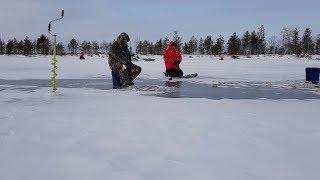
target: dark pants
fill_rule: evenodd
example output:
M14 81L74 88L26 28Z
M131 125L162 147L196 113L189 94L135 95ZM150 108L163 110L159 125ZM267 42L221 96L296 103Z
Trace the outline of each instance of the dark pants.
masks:
M165 75L171 77L182 77L183 75L183 71L179 68L177 69L172 69L166 70Z

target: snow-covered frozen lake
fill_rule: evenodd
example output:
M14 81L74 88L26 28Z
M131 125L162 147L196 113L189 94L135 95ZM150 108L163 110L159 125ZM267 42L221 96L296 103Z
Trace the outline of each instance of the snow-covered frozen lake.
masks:
M55 94L50 94L50 57L0 56L0 173L3 180L31 179L36 180L49 179L76 180L101 179L115 180L124 179L219 179L228 180L239 179L243 180L270 179L288 180L315 179L320 178L320 124L319 120L320 86L304 83L306 67L320 67L320 61L315 60L297 59L289 56L281 57L255 57L248 59L233 60L228 58L224 61L219 61L217 57L203 56L185 57L181 68L187 73L199 72L199 78L168 81L163 76L164 66L160 56L154 56L155 62L140 61L135 63L143 68L142 73L136 81L136 87L125 90L113 90L106 58L100 57L88 57L86 61L78 60L78 57L59 57L59 91Z

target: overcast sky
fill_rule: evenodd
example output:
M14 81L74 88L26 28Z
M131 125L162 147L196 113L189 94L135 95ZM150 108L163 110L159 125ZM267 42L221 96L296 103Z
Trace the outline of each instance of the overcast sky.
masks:
M26 36L34 38L42 34L47 34L47 27L50 20L59 16L61 9L65 9L65 18L60 22L54 25L54 30L59 34L58 41L66 42L72 38L83 40L111 41L121 32L127 32L133 40L155 40L167 35L171 37L175 29L183 36L184 40L189 39L193 34L200 38L210 34L215 38L220 34L226 37L231 35L235 31L242 35L246 30L256 30L260 25L264 25L267 30L267 36L279 35L283 26L292 27L297 27L301 29L308 27L312 28L314 34L320 34L320 0L191 0L159 0L155 1L149 0L39 0L0 0L0 39L6 39L16 37L21 40Z

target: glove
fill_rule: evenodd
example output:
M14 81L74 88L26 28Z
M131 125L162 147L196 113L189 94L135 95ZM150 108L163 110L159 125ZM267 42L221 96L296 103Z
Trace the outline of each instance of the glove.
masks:
M122 68L123 71L127 69L127 66L125 65L123 65Z
M182 62L181 61L175 60L174 63L174 65L178 65Z
M128 63L124 65L123 64L122 70L127 70L131 71L133 68L134 64L131 62Z

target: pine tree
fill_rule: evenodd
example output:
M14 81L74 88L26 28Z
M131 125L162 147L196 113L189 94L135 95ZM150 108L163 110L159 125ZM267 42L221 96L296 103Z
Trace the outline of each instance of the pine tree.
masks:
M58 43L56 47L57 53L57 55L65 55L66 54L64 45L62 43Z
M252 51L251 50L251 36L249 32L250 31L246 31L246 32L242 38L241 43L241 54L246 55L250 55Z
M6 46L5 42L0 39L0 55L1 55L5 54L5 44Z
M137 46L136 51L139 54L144 55L151 54L155 54L155 49L153 43L150 42L146 40L142 42L142 41L139 42Z
M28 37L27 36L24 40L24 45L23 54L26 56L28 56L32 54L33 47L32 44L31 39L30 41Z
M199 43L199 52L201 55L205 54L205 51L204 42L202 38L200 38Z
M16 54L23 54L24 48L24 42L22 41L18 41L17 43L16 50Z
M232 57L237 57L235 56L240 54L240 49L241 41L238 37L236 33L234 33L230 38L228 42L228 54L234 56Z
M154 50L156 55L162 55L163 53L163 43L161 38L160 40L156 42L154 46Z
M14 37L12 41L13 45L13 50L12 54L19 54L18 43L17 39Z
M198 41L195 36L192 36L190 40L187 45L188 45L188 49L189 47L188 52L191 54L196 54L198 50Z
M313 55L314 53L314 44L312 38L312 32L310 28L307 28L304 33L302 40L302 45L303 53L309 55Z
M211 36L207 36L206 39L205 39L203 44L204 44L205 53L209 55L212 55L213 54L212 49L213 51L213 41Z
M256 55L258 55L259 49L259 38L254 30L251 34L250 42L251 48L251 54Z
M182 38L179 36L178 31L174 31L173 40L177 45L177 47L181 52L182 42Z
M49 54L51 45L49 40L45 35L41 35L37 40L37 45L36 45L38 53L43 55L47 55Z
M68 50L70 51L71 55L76 55L79 47L78 41L77 40L73 38L73 40L72 38L68 44Z
M182 52L185 54L190 54L190 50L188 44L186 43L184 43L184 45L182 49Z
M146 54L150 54L154 55L155 53L154 47L153 43L149 42L148 41L147 49L148 53Z
M13 50L14 46L13 40L8 40L7 44L6 45L6 54L8 55L12 55L13 54Z
M302 50L301 47L300 39L299 35L299 31L296 27L292 32L292 36L291 40L292 39L289 52L290 52L298 56L300 55Z
M142 50L141 54L143 55L147 55L148 53L149 48L148 47L149 43L146 39L145 42L144 40L142 46Z
M316 41L316 45L315 50L317 55L320 55L320 36L319 34Z
M218 39L217 38L216 42L213 47L213 54L216 55L221 55L223 53L224 45L224 40L222 36L220 35Z
M33 41L32 44L32 54L37 54L37 45L36 41Z
M284 46L281 46L281 47L277 49L276 54L283 55L285 55L286 52Z
M92 43L91 50L92 54L97 55L99 55L100 48L98 42L94 41Z
M258 45L259 43L258 48L258 54L265 54L266 52L266 46L265 33L265 29L263 25L259 28L258 39L259 37Z

